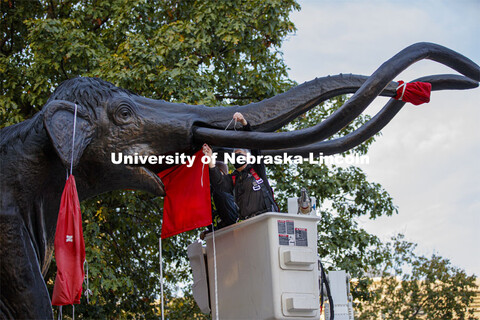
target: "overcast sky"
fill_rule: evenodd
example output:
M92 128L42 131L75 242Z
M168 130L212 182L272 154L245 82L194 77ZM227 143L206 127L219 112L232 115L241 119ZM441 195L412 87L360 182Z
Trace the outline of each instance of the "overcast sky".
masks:
M430 256L433 252L450 259L453 264L479 276L480 272L480 88L471 90L432 92L431 102L417 107L408 103L385 129L369 151L370 164L361 166L367 174L370 181L378 182L390 193L399 209L399 215L372 220L363 219L361 223L364 228L386 240L391 236L400 232L405 234L408 240L418 243L418 252ZM385 61L410 44L423 41L432 42L446 46L468 57L476 63L480 64L480 0L465 1L365 1L313 0L300 2L302 10L293 14L292 18L298 29L295 35L288 37L283 46L284 58L289 69L290 78L300 83L322 76L344 73L370 75ZM409 81L424 75L456 72L433 61L422 61L412 66L395 79ZM367 109L367 113L374 114L387 100L380 97L377 102Z

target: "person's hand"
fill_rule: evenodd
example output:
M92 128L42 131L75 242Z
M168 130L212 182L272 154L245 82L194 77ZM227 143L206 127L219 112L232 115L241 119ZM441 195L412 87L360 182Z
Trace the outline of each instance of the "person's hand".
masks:
M247 121L246 120L242 114L238 112L237 112L233 115L233 119L238 122L242 123L243 126L246 126L247 125Z
M213 151L212 153L212 149L208 146L209 145L205 143L202 148L203 153L207 156L212 157Z
M211 148L205 143L202 148L203 153L210 158L209 167L210 168L214 168L215 166L215 160L213 158L213 153Z

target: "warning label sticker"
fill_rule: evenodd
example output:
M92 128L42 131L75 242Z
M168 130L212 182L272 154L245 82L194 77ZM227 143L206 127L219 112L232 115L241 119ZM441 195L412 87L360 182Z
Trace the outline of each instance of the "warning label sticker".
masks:
M296 246L308 246L307 235L307 229L305 228L295 228L295 240Z
M278 228L278 234L284 234L288 233L286 231L286 227L285 220L277 220Z
M294 235L279 234L279 245L291 246L295 246L295 239Z
M286 220L286 226L287 234L292 234L293 236L294 232L294 221L290 220Z
M277 220L278 231L279 241L279 245L298 246L308 246L307 235L307 228L295 228L294 220Z
M289 237L290 236L286 235L279 234L279 245L287 245L288 247L289 243Z

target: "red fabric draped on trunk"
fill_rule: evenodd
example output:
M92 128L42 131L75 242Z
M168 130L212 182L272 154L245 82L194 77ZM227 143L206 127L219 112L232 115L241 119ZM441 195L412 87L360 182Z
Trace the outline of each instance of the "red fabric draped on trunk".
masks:
M203 165L201 159L203 155L202 151L198 151L195 155L195 159L193 165L189 168L186 164L178 165L163 171L158 174L164 183L166 195L164 199L163 221L161 237L163 239L180 233L212 224L209 170L208 164Z

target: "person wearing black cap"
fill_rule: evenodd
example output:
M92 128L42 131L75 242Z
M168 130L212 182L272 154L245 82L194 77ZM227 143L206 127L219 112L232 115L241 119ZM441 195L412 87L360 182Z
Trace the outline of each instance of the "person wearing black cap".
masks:
M264 163L258 163L248 164L244 162L235 161L234 165L235 171L231 174L226 174L216 165L214 161L210 161L209 165L211 185L213 189L220 188L224 193L232 194L236 204L238 205L238 215L240 219L246 219L265 212L278 212L278 207L274 200L273 193L267 178ZM233 117L234 121L242 123L244 131L250 131L251 127L242 114L237 112ZM212 150L208 145L204 144L203 151L205 155L212 157ZM248 151L244 149L236 149L234 153L238 156L246 156ZM260 152L257 150L252 150L252 155L256 157Z

